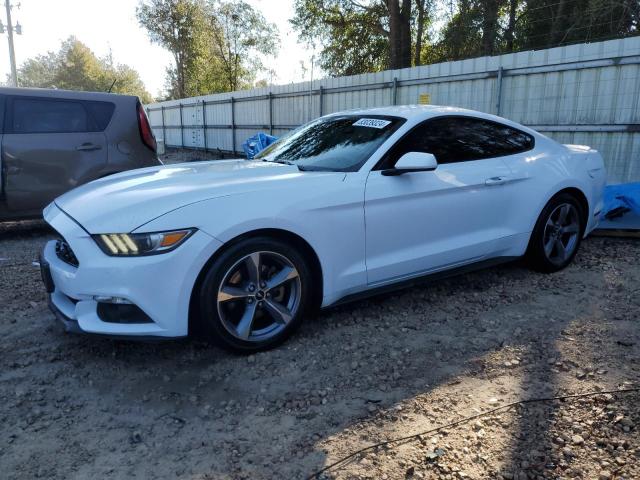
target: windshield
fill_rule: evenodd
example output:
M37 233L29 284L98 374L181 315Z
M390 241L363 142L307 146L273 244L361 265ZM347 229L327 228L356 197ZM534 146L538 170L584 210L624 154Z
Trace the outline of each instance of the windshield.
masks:
M398 117L374 115L341 115L316 120L297 129L268 147L257 155L255 159L296 165L302 170L343 171L357 171L384 141L390 137L406 120Z

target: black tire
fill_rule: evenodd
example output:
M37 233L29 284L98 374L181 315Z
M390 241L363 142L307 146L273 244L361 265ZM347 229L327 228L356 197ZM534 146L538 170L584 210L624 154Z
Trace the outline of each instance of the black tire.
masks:
M204 276L199 293L199 330L218 345L233 352L248 354L273 348L285 341L300 325L312 302L312 278L307 261L299 251L290 245L279 240L267 237L255 237L242 240L227 248L209 267ZM277 303L275 295L267 299L271 292L267 286L258 288L255 293L247 293L247 297L239 297L219 303L219 296L224 294L219 290L225 286L235 288L227 279L238 277L245 281L238 283L246 293L253 284L249 278L243 279L243 273L250 276L244 260L256 252L263 252L258 256L264 263L258 270L262 269L265 283L276 278L276 273L269 277L268 270L276 271L278 262L290 262L281 269L294 267L297 272L297 278L286 280L291 285L282 285L282 297L285 298L288 290L292 299L294 287L297 300L292 304L296 309L287 310L285 305ZM238 338L239 326L248 310L250 301L253 305L253 317L266 325L270 317L275 322L273 328L267 326L259 331L268 331L261 336L254 335L249 327L249 338ZM274 302L292 315L290 320L278 324L272 314ZM238 321L234 332L234 315Z
M579 248L586 227L584 207L574 196L568 193L560 193L552 198L543 209L537 221L531 236L525 258L530 268L539 272L548 273L559 271L571 263ZM554 222L552 217L565 208L570 212L567 216L574 215L578 226L574 237L568 237L569 233L562 233L559 222ZM554 252L562 251L562 247L553 249L550 255L544 246L560 240L565 247L569 245L569 238L573 238L574 242L568 250L562 254L554 255ZM546 227L550 221L554 226Z

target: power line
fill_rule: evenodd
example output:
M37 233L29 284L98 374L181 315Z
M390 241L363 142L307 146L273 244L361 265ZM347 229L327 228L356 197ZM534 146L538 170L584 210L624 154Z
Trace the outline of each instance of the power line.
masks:
M422 432L394 439L377 443L360 449L317 471L308 476L307 480L319 479L320 475L329 470L339 468L347 461L367 451L387 445L399 443L405 441L416 439L424 435L428 435L439 431L443 429L451 428L471 421L481 417L519 405L544 402L568 400L601 395L608 394L623 394L640 392L640 388L628 388L626 389L591 392L579 394L572 394L559 396L520 400L474 415Z

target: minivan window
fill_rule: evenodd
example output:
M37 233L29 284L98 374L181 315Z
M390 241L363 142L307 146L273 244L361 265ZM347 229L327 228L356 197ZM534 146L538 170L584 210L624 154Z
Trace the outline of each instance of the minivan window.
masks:
M15 133L64 133L89 131L89 123L87 113L81 102L27 98L14 98L12 104L12 115L11 130Z
M401 140L395 153L396 159L404 153L411 151L416 151L434 154L439 164L469 161L515 154L531 150L534 146L534 140L531 135L511 127L496 122L470 117L443 117L426 121L414 129Z
M97 128L97 131L104 131L112 118L115 107L114 103L97 101L86 101L85 104Z

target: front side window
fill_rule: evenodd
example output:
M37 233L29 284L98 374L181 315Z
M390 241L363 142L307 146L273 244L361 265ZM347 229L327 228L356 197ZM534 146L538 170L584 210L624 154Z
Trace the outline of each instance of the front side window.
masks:
M37 99L33 98L13 98L13 102L11 129L15 133L58 133L85 132L89 131L89 124L86 110L81 102Z
M499 123L468 117L443 117L426 121L414 129L401 140L394 152L393 156L396 161L403 153L414 151L432 153L440 164L460 162L510 155L527 151L533 148L534 140L532 136L516 129Z
M301 127L268 147L254 158L262 160L296 165L302 170L341 171L357 171L378 148L406 121L400 117L369 115L341 115L332 117L319 119Z

